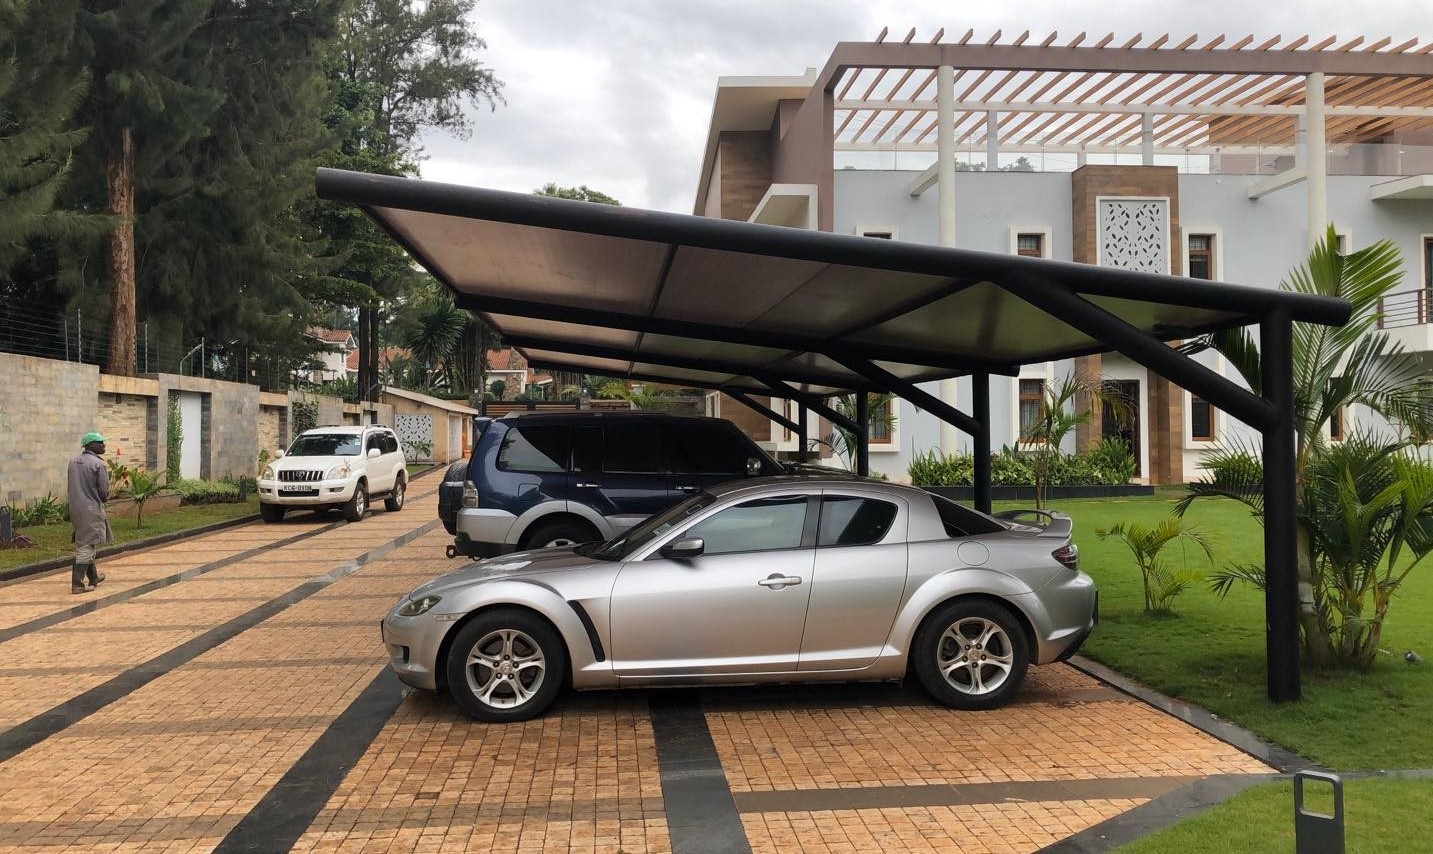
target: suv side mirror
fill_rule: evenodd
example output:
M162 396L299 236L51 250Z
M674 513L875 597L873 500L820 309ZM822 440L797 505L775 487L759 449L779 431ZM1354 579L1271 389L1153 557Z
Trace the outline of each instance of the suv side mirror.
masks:
M757 457L749 457L746 462L746 471L747 475L752 477L760 475L763 469L762 460Z
M661 548L660 554L665 557L675 559L690 559L700 556L704 551L704 539L697 537L679 539Z
M379 457L381 455L381 451L377 448L370 448L366 453L367 458L372 459Z
M281 448L276 450L273 457L276 460L281 458L286 454L285 450Z

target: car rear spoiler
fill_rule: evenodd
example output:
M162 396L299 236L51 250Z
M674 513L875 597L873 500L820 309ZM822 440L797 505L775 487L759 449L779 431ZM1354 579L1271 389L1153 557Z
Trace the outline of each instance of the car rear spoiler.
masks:
M995 518L1024 525L1029 525L1042 529L1038 536L1051 538L1070 539L1073 527L1073 520L1063 512L1032 509L1006 510L992 514Z

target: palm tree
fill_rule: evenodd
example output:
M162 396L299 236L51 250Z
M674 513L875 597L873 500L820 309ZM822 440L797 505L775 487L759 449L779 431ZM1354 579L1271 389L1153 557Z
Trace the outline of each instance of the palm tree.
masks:
M889 393L867 392L868 434L873 427L882 429L885 434L889 436L897 420L891 401L894 397ZM833 425L832 432L829 436L827 442L835 455L843 459L848 467L853 467L853 460L857 441L854 433L843 428ZM833 408L840 414L853 422L857 417L857 400L854 394L844 394L832 399Z
M1039 414L1016 442L1030 455L1036 495L1035 500L1037 510L1044 507L1051 465L1061 453L1061 446L1066 437L1080 425L1090 421L1093 412L1108 410L1120 422L1128 421L1133 412L1132 404L1122 396L1107 390L1102 381L1071 372L1054 384L1046 384Z
M1349 660L1334 642L1346 621L1362 621L1362 602L1346 593L1354 588L1331 577L1343 563L1328 547L1338 537L1326 528L1360 510L1352 503L1360 492L1324 487L1322 477L1310 481L1310 474L1324 471L1330 446L1323 436L1330 419L1357 403L1403 426L1412 437L1427 436L1433 423L1433 408L1421 385L1424 373L1420 360L1376 330L1380 301L1401 283L1401 259L1392 242L1385 240L1347 255L1338 254L1333 227L1281 285L1284 290L1346 298L1352 305L1351 320L1342 328L1295 322L1293 333L1294 415L1296 438L1295 473L1299 499L1296 555L1301 599L1298 617L1309 662L1318 668ZM1197 497L1224 496L1245 502L1262 518L1262 461L1251 449L1237 446L1206 457L1206 467L1216 474L1209 483L1195 484L1177 507L1181 514ZM1257 395L1261 387L1260 353L1249 330L1231 330L1200 338L1184 348L1187 353L1211 347L1222 354ZM1405 541L1427 521L1417 514L1401 523L1412 528L1396 536ZM1344 470L1356 478L1367 476L1373 464L1367 457L1360 466L1347 465ZM1236 567L1229 572L1262 583L1262 572ZM1406 438L1381 444L1391 453L1412 443Z
M647 390L646 386L638 386L632 387L619 380L613 380L604 384L598 391L598 397L609 399L620 399L628 402L633 409L642 410L655 410L661 408L660 392Z
M1119 523L1108 529L1101 529L1096 532L1100 539L1115 538L1121 541L1130 549L1142 574L1144 598L1144 610L1146 614L1167 614L1173 611L1173 599L1201 577L1200 571L1186 567L1174 568L1160 558L1161 551L1172 542L1186 540L1197 546L1210 563L1213 559L1213 543L1209 537L1192 525L1187 525L1179 516L1170 516L1151 528L1134 522Z

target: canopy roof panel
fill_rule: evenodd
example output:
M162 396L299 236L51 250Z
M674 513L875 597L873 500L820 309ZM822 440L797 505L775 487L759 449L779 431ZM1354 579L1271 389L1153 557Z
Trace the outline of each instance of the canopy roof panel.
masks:
M1270 311L1285 310L1296 320L1340 324L1348 318L1348 304L1342 300L1085 265L651 211L321 168L316 180L320 197L359 204L453 293L459 305L478 311L535 366L768 394L774 381L817 395L879 386L849 364L875 362L900 379L919 382L978 372L1013 373L1019 365L1106 351L1112 346L1036 306L1042 289L1076 294L1131 327L1163 341L1256 323Z

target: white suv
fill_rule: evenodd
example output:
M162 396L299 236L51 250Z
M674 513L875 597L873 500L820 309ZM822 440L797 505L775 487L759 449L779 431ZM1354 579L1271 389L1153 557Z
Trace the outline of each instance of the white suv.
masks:
M403 507L407 476L405 455L397 437L391 429L377 425L321 427L304 432L273 462L265 466L258 481L261 516L267 522L280 522L288 509L341 509L345 518L352 523L362 519L372 498L383 496L386 510L397 511Z

